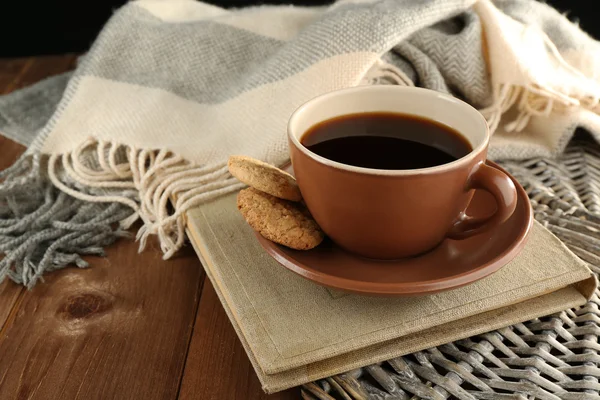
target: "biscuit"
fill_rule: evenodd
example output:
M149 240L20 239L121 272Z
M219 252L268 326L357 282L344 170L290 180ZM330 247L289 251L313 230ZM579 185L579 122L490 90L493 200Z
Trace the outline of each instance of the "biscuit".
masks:
M320 244L324 240L324 235L320 228L303 204L281 199L253 188L247 188L239 192L237 199L237 207L249 225L267 239L293 249L302 250L309 250Z
M259 160L244 156L230 156L228 163L229 170L232 175L242 182L261 191L282 199L293 201L300 201L302 198L299 188L294 177L282 170Z

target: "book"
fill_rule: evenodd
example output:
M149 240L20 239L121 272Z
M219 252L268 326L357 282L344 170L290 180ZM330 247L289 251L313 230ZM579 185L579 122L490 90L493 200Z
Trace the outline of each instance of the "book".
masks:
M335 291L306 280L281 266L262 249L254 234L237 210L234 193L192 210L187 215L187 233L253 365L265 391L270 393L364 366L585 304L596 288L596 279L586 265L557 238L540 224L535 221L528 241L521 253L512 261L495 273L468 286L431 295L399 298L383 298L363 296Z

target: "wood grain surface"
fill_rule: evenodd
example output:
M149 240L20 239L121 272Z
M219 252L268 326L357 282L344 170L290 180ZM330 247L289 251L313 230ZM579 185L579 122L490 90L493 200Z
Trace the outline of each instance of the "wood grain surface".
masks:
M0 286L0 337L2 337L4 333L4 328L14 305L23 291L23 288L10 282L5 281ZM0 132L0 170L3 170L15 162L24 151L24 147L10 140L3 137ZM0 93L7 83L2 86L5 81L0 68Z
M300 397L298 391L293 389L271 395L267 395L261 390L259 382L242 345L239 340L222 306L214 289L207 278L199 307L181 388L180 399L190 400L195 399L215 400L220 399L279 400L296 399ZM215 375L210 371L221 371Z
M65 55L40 58L24 58L0 60L0 94L5 94L38 81L47 77L72 69L77 58L73 55ZM0 334L3 334L6 327L6 322L20 297L23 293L23 288L8 282L3 282L0 286L0 328ZM25 151L24 147L2 136L0 131L0 170L7 168Z
M173 260L163 261L156 242L140 255L137 251L137 244L130 239L123 239L107 249L107 257L89 257L90 269L69 268L47 274L45 280L29 291L7 281L0 286L0 399L298 399L301 395L297 389L268 396L264 394L247 357L200 263L190 246ZM74 68L75 55L0 60L0 93L7 93L47 77ZM24 151L24 147L0 136L0 169L6 168Z

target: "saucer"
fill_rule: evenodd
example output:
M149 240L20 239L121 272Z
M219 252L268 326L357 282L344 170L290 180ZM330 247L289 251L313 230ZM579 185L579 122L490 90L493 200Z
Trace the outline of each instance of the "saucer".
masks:
M523 187L510 175L517 189L518 197L517 208L511 217L503 224L490 231L462 240L447 239L431 251L418 256L396 260L377 260L364 258L345 251L328 239L312 250L304 251L294 250L274 243L256 234L260 244L273 258L286 268L315 283L340 290L364 295L394 297L430 294L460 287L472 283L493 273L511 261L524 247L533 222L533 212L527 195ZM466 213L473 216L489 216L496 210L495 200L489 193L477 189ZM487 161L487 165L506 171L492 161Z

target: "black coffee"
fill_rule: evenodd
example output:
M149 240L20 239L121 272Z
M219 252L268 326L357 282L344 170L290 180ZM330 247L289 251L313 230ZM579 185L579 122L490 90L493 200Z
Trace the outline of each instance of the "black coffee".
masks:
M414 169L431 167L451 162L473 151L471 145L460 133L449 127L428 119L412 115L382 112L373 112L347 115L324 121L312 127L302 136L301 143L311 151L330 160L354 166L377 169L398 170Z

